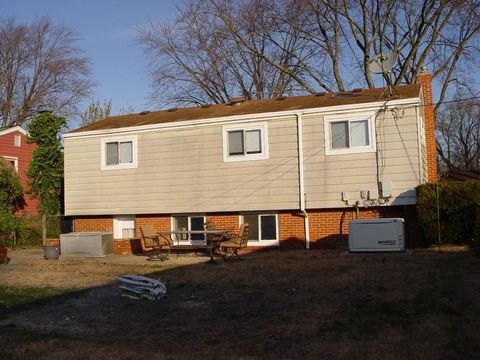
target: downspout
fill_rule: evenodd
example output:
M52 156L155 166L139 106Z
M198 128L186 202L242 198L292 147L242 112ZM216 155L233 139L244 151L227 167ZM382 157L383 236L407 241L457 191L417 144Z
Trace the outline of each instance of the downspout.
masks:
M421 131L422 127L420 123L420 119L419 108L418 106L415 106L416 119L417 131L417 146L418 156L419 170L418 168L419 174L419 179L418 183L421 184L423 183L423 168L422 170L423 165L423 161L421 149L422 140L421 137L423 135Z
M303 148L303 132L302 117L301 113L296 113L297 130L298 152L299 186L300 211L304 219L305 246L306 249L310 249L309 219L305 207L305 196L304 173Z

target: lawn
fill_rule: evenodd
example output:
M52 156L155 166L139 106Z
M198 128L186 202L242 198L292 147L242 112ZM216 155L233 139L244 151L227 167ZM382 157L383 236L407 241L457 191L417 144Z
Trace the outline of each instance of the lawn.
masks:
M349 254L336 251L313 251L273 252L247 254L242 261L211 266L204 263L176 266L173 258L166 268L152 268L149 274L145 267L129 267L129 273L147 274L168 283L168 299L157 303L121 298L111 276L111 283L74 290L52 288L38 295L38 288L0 289L0 299L7 295L9 307L3 311L0 327L0 343L3 358L109 359L152 358L296 358L329 359L474 359L480 352L480 266L480 260L469 251L416 251L403 254ZM107 273L109 264L87 270ZM57 264L64 272L68 275L68 264ZM111 267L111 274L118 274L118 269ZM18 293L19 306L14 305ZM27 301L29 290L33 296Z
M55 297L60 297L71 292L69 289L55 288L50 286L42 287L20 287L4 286L0 285L0 314L7 312L11 309L27 308L31 303L39 303L43 300L50 300Z

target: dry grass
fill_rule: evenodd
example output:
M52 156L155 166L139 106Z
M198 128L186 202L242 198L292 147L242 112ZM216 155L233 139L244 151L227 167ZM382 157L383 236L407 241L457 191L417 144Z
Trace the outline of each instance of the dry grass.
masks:
M373 254L353 255L331 251L263 252L246 256L244 261L213 266L202 263L156 270L148 275L167 281L169 296L165 302L154 303L123 299L113 285L104 285L30 305L26 308L3 310L3 320L0 324L0 345L7 358L92 358L99 359L120 358L244 358L407 359L462 359L475 358L480 351L480 308L478 302L480 291L480 261L468 251L418 251L405 254ZM145 267L129 266L128 271L145 274ZM106 265L97 270L102 274L109 271ZM119 268L111 267L111 281ZM69 274L65 264L62 271L72 278L75 274ZM95 272L94 268L83 270Z

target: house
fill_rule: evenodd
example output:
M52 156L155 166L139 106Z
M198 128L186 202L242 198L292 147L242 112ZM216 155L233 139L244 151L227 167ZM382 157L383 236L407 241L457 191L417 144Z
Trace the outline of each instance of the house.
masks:
M26 139L28 134L21 126L17 126L0 130L0 156L9 162L14 167L18 174L23 189L25 194L28 189L28 183L29 179L26 174L29 167L33 152L37 145L35 144L27 144ZM36 199L30 199L28 195L24 194L25 206L19 211L32 215L38 214L37 210L38 200Z
M402 217L406 219L406 240L409 245L416 244L418 232L415 213L416 194L415 187L428 181L437 181L437 169L431 82L431 75L424 71L417 79L417 83L386 89L374 89L250 101L235 98L230 103L112 117L64 134L65 164L65 213L74 218L74 231L114 231L116 253L130 252L131 242L121 238L138 237L140 224L153 223L157 230L185 229L199 230L207 220L219 228L237 228L242 221L250 224L250 248L271 246L308 248L331 247L348 237L348 221L353 218ZM180 243L189 244L199 240L185 238Z

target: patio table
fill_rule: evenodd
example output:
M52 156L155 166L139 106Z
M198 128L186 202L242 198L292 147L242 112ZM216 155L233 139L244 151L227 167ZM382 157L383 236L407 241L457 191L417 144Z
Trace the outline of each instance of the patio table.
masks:
M213 256L214 252L218 249L222 241L228 240L231 229L208 229L204 230L184 230L162 231L156 233L161 237L167 240L170 244L175 244L175 240L171 237L174 235L204 235L206 238L206 243L204 247L208 249L210 254L210 258L209 263L215 263ZM176 238L177 246L180 246L180 241L179 236L175 236Z

